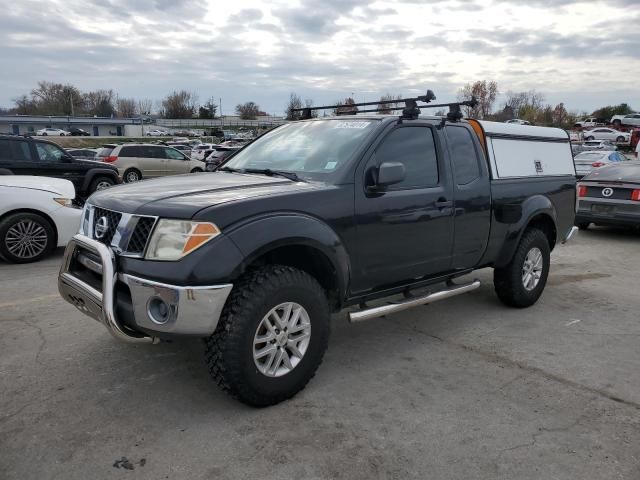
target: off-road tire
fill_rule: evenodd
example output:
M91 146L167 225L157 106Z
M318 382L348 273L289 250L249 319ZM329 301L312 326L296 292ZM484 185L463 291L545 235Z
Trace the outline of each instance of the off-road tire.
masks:
M49 220L41 215L34 213L24 212L9 215L0 222L0 256L9 262L19 264L35 262L40 260L50 254L56 248L56 233L54 228ZM42 227L46 233L47 239L45 248L38 255L28 258L23 258L12 253L8 248L5 242L6 235L12 226L21 221L30 221L36 223Z
M90 194L95 192L96 190L97 192L98 186L102 183L109 183L110 186L114 186L115 182L112 178L101 176L96 178L91 182L89 192Z
M124 173L123 177L123 181L126 183L131 183L139 181L142 179L142 175L140 171L138 169L134 168L128 168ZM137 178L138 179L134 180L127 178L133 174L137 175Z
M211 376L222 389L237 399L251 406L262 407L276 404L292 397L306 386L321 363L328 344L330 329L330 313L325 291L314 278L302 271L288 266L268 265L249 272L236 283L227 301L216 330L206 341L205 355ZM311 323L311 336L307 350L299 364L288 373L279 377L268 377L257 369L253 356L253 342L256 331L264 316L273 308L284 302L296 302L308 312Z
M546 285L550 267L550 249L548 240L544 232L536 228L530 228L525 231L515 252L509 264L504 267L494 269L494 288L497 295L502 302L510 307L523 308L533 305L540 297ZM525 259L530 250L537 247L541 251L543 264L540 280L533 290L527 290L523 283L522 275Z
M575 225L580 229L578 230L587 230L589 227L591 222L579 222Z

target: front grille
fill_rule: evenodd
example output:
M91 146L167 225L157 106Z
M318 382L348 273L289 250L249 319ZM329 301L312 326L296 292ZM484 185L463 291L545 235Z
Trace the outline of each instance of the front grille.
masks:
M89 210L93 210L92 221L83 222L82 230L90 237L100 242L113 247L118 255L138 257L143 255L156 221L156 217L133 215L114 211L98 207L89 206Z
M142 254L144 251L152 230L155 223L155 218L151 217L140 217L134 230L130 238L126 249L127 253L134 254Z
M91 231L93 238L107 245L110 245L114 235L115 235L117 227L122 217L121 213L116 212L96 207L94 210L94 219Z

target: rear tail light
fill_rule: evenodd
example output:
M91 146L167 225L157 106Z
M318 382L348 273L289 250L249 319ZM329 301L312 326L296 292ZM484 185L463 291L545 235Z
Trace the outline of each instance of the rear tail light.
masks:
M578 197L586 197L587 193L587 187L583 185L580 185L578 188Z
M118 160L118 157L116 156L105 156L104 158L103 156L103 161L107 163L112 163Z
M634 191L633 189L631 196L631 200L636 201L640 201L640 189L635 189Z
M598 168L606 165L606 163L601 162L597 161L597 162L592 163L592 167Z

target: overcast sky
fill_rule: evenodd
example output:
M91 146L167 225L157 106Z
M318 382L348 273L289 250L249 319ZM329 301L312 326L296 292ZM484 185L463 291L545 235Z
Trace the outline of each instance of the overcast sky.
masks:
M357 101L374 100L384 93L421 94L430 87L441 101L451 100L463 84L480 79L496 79L501 91L538 89L550 103L564 102L569 110L586 111L608 104L627 102L640 110L640 0L407 0L370 2L363 0L234 0L0 0L0 106L13 106L12 99L28 91L40 80L75 84L82 90L113 88L121 96L159 99L176 88L197 92L200 100L222 97L223 113L231 113L236 103L253 100L269 113L282 114L290 91L321 104L353 94Z

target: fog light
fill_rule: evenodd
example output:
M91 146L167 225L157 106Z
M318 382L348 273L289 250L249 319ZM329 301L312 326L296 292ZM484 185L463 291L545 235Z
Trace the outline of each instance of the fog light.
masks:
M165 301L158 297L154 297L149 300L148 305L148 314L150 319L155 323L161 325L166 324L169 320L171 316L171 308Z

